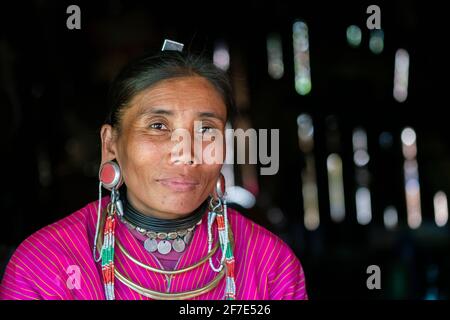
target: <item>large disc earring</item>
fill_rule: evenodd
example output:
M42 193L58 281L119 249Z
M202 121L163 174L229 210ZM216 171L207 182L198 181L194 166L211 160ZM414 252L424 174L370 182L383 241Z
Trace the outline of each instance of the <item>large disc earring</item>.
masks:
M108 190L119 189L123 182L123 177L119 165L114 161L108 161L101 165L99 172L99 180L102 184L102 186Z

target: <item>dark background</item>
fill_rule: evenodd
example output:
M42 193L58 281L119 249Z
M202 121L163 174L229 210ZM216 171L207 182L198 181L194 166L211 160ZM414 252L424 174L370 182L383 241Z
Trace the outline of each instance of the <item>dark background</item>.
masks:
M100 158L99 129L106 115L106 93L110 80L128 60L146 51L159 50L164 39L169 38L184 43L186 49L212 56L215 40L224 39L230 48L230 74L246 98L238 98L241 116L250 120L253 128L280 128L280 170L276 176L260 176L256 207L240 211L288 241L301 260L305 270L309 295L313 299L421 299L427 298L449 299L449 225L439 228L434 223L433 195L438 191L450 192L450 157L447 113L448 101L448 30L443 2L404 1L339 3L319 1L219 1L215 2L107 1L41 1L15 1L0 8L0 141L2 177L0 197L0 275L15 247L34 231L75 211L96 198L98 165ZM315 157L318 183L321 224L317 230L308 232L303 225L303 207L300 174L305 161L298 145L296 118L303 112L309 113L314 121ZM407 226L400 133L408 125L416 130L423 220L420 229L412 230ZM352 130L359 125L367 131L369 145L373 220L367 227L357 224L355 209L355 173L353 161ZM312 91L308 96L300 96L294 89L292 23L301 18L309 27ZM346 208L346 220L338 224L330 221L326 161L330 152L338 152L343 159ZM410 56L409 86L408 99L403 103L396 102L392 95L395 51L399 48L407 49ZM282 36L285 74L280 80L273 80L267 73L266 36L276 31ZM381 25L385 35L384 50L379 56L369 51L366 7L375 3L381 7ZM388 203L396 206L399 216L399 225L393 232L384 229L382 213ZM382 273L382 290L368 290L366 268L373 264L379 265ZM68 30L66 7L75 3L81 7L81 30ZM351 48L346 41L346 27L354 23L362 29L362 45L358 48ZM340 147L330 150L325 131L334 122L340 135ZM392 134L393 144L387 152L378 143L379 134L386 131ZM267 214L274 208L281 210L283 219L275 225ZM237 184L243 184L236 166Z

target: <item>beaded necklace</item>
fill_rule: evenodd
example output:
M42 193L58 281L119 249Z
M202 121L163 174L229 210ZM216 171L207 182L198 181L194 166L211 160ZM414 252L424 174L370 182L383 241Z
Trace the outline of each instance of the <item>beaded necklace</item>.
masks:
M114 262L115 232L116 220L116 216L123 217L123 208L117 190L113 190L111 194L111 203L107 205L106 215L103 228L103 242L98 245L96 240L94 247L94 259L97 261L95 253L97 247L100 248L100 255L106 300L115 300L114 285L115 276L120 281L130 288L153 299L187 299L207 292L216 286L223 275L225 266L226 285L224 299L233 301L236 297L235 272L235 261L233 253L233 236L228 221L226 200L221 201L220 198L216 200L211 199L209 202L208 223L208 253L210 266L218 275L215 279L205 287L181 293L161 293L148 289L140 287L124 277L115 269ZM215 267L212 260L212 246L213 242L212 231L212 226L215 220L217 222L219 241L222 253L221 263L219 267ZM99 205L97 231L100 227L100 200Z

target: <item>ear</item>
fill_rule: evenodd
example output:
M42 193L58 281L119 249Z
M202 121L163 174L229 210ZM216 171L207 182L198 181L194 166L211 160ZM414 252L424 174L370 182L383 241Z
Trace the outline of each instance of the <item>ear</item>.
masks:
M100 132L102 148L101 149L101 162L102 164L108 161L110 161L116 159L118 155L117 150L116 134L112 126L108 124L104 124L106 125L103 125Z

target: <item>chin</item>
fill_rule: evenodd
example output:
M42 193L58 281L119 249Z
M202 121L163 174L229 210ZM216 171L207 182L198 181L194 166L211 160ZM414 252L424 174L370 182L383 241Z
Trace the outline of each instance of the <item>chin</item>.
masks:
M166 212L173 212L174 215L181 216L189 214L197 208L196 206L187 206L179 207L181 206L176 206L174 207L168 208L168 211Z
M183 211L184 210L189 210L191 211L195 209L201 203L200 199L196 194L190 193L173 193L169 194L165 197L167 206L169 206L173 208L179 208ZM192 207L192 210L188 209Z

